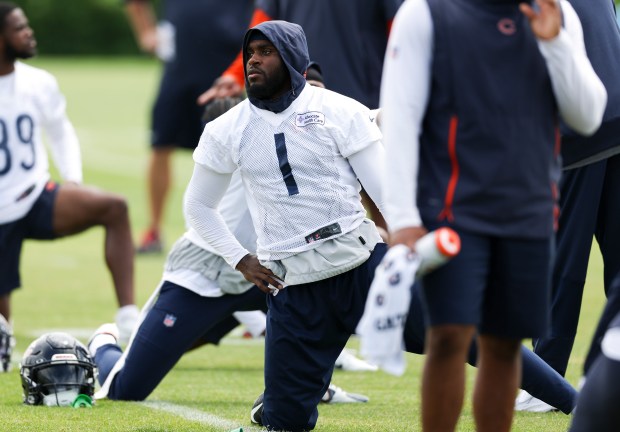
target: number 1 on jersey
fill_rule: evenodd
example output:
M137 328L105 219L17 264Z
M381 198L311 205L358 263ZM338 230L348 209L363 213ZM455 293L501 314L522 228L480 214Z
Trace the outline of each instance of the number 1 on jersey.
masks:
M289 196L295 195L299 193L298 187L294 178L291 167L289 163L285 140L284 133L279 133L274 135L275 141L276 151L278 159L280 170L287 188Z

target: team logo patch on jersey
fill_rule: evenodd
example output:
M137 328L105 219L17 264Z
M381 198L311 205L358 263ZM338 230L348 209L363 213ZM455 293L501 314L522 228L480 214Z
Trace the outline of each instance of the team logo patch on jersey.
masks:
M300 127L304 127L311 124L318 124L323 125L325 122L325 117L323 113L316 111L312 111L296 115L296 126Z
M171 314L166 314L164 320L163 319L163 324L167 327L173 327L176 321L177 317Z
M497 25L499 31L503 34L509 36L515 34L517 30L516 24L513 19L505 18L499 21Z

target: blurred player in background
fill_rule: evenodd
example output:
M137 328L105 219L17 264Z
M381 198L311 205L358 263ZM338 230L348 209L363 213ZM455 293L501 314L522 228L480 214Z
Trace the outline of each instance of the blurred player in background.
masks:
M175 148L194 149L202 131L201 115L204 109L197 104L197 98L205 89L210 87L219 75L232 61L239 50L239 43L249 23L253 9L253 0L202 1L190 0L165 0L161 2L162 18L158 26L151 0L126 0L126 10L140 48L147 53L156 55L165 63L156 101L152 109L151 126L151 153L148 168L147 179L149 210L149 227L142 237L137 248L137 253L162 252L161 235L165 206L172 180L171 157Z
M586 56L579 19L570 4L553 0L536 0L537 10L518 0L484 0L480 1L408 0L398 12L390 38L382 82L382 127L386 148L385 206L392 244L412 246L426 231L450 225L461 236L461 254L423 278L423 299L429 322L422 390L422 424L425 431L451 431L456 427L464 399L465 375L464 362L475 334L478 340L478 369L472 407L478 431L510 431L521 366L520 339L545 336L549 323L549 276L551 268L554 213L554 182L558 178L557 153L557 115L578 132L592 135L600 125L607 94Z
M556 259L553 271L552 311L551 332L549 336L535 341L535 352L561 374L565 375L577 330L593 235L597 241L604 263L604 288L609 304L620 303L620 289L610 289L610 283L620 271L620 199L620 84L617 80L617 74L620 69L620 31L616 19L614 2L610 0L569 0L582 22L585 44L590 61L607 89L608 101L602 125L592 137L583 137L566 127L562 128L562 154L563 168L559 196L560 211L559 226L556 237ZM516 409L528 411L550 409L523 392L517 399ZM594 339L600 343L615 313L607 313L602 317ZM584 368L585 373L600 352L594 343L586 358Z
M50 240L78 233L94 226L102 226L105 231L105 259L113 280L117 300L120 307L116 319L123 337L128 337L137 318L138 310L134 303L133 266L133 250L127 204L122 197L82 185L82 169L78 139L65 111L65 100L54 77L40 69L32 67L18 61L36 55L36 41L23 10L11 3L0 2L0 253L0 313L10 322L10 300L12 291L21 286L19 267L22 244L25 239ZM42 129L46 132L53 158L64 183L60 185L50 180L48 157L42 139Z

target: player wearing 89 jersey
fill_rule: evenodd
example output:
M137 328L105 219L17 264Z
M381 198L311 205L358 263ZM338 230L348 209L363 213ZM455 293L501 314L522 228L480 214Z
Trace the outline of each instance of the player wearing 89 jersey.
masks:
M307 85L304 77L309 61L306 39L301 26L283 21L269 21L252 28L245 35L243 47L248 98L206 126L194 155L195 169L186 194L186 213L193 228L250 281L267 293L272 288L277 295L268 296L268 305L265 359L265 386L262 424L273 430L310 430L315 426L318 416L317 405L328 387L334 363L360 319L374 271L387 249L373 223L366 218L360 199L360 182L381 209L380 179L383 156L380 131L371 120L368 108L351 99L328 90ZM256 257L240 245L223 223L217 207L236 168L240 171L258 239Z
M10 293L20 286L19 263L23 239L52 239L77 233L96 225L103 225L106 231L105 251L107 263L113 278L117 299L120 306L117 323L127 337L139 311L134 304L133 281L133 252L126 201L121 197L81 186L82 174L79 145L75 132L65 113L65 101L53 76L42 70L16 61L34 56L36 52L34 34L23 11L12 3L0 2L0 275L0 313L10 321ZM41 137L42 128L47 134L54 161L65 184L60 186L51 181L47 156Z

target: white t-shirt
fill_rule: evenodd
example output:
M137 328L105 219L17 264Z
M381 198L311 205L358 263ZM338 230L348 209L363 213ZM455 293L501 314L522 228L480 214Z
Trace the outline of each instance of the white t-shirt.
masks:
M297 99L284 111L278 114L256 108L247 101L238 105L215 121L208 124L194 153L195 162L210 171L226 174L239 169L246 188L247 199L258 238L258 257L262 260L279 260L316 247L320 242L307 242L306 237L321 228L338 223L343 235L361 224L366 214L359 197L360 186L357 177L364 181L359 172L355 173L348 159L374 144L381 146L381 133L372 120L368 109L354 100L327 90L307 85ZM223 255L232 266L236 264L234 257Z
M59 89L55 78L46 71L17 62L13 73L0 77L0 224L11 222L24 216L30 209L42 190L49 177L49 166L47 154L42 138L41 130L45 129L55 163L63 179L78 182L82 182L82 172L79 145L75 132L65 113L65 100Z

